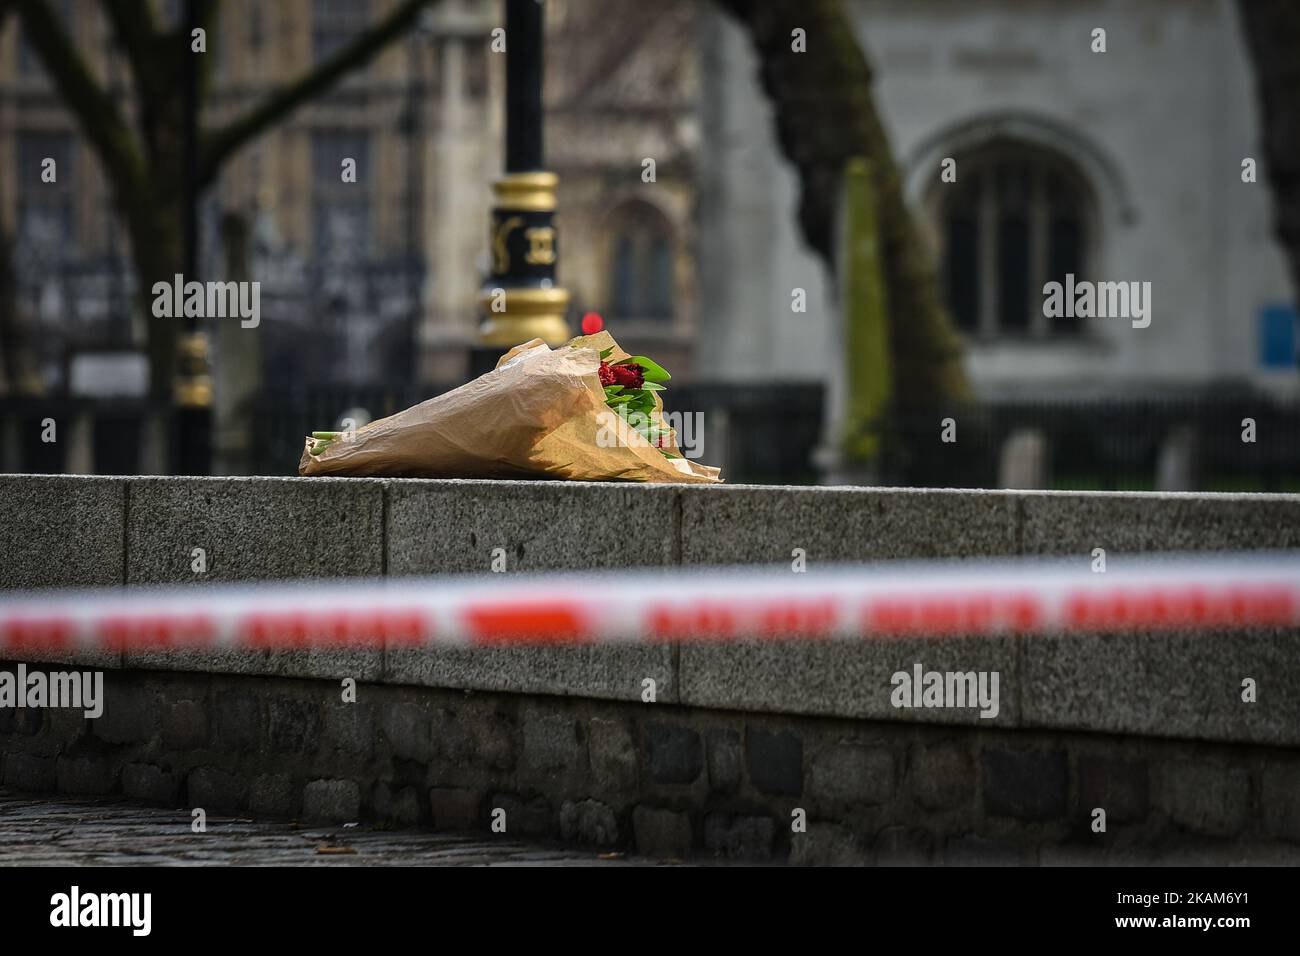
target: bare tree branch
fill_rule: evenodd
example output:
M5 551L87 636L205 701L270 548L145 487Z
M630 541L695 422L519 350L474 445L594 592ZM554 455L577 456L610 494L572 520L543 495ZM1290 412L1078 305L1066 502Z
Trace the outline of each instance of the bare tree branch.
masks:
M220 53L219 48L221 40L218 29L220 0L196 0L196 20L199 26L204 29L206 34L208 55L204 57L199 77L199 88L198 95L200 103L205 102L209 93Z
M118 44L124 54L133 79L140 124L148 150L157 150L156 134L159 121L158 107L166 98L169 87L175 83L175 76L164 65L170 59L165 56L164 37L148 0L111 0L100 4L111 25Z
M214 179L222 164L244 145L299 106L331 87L349 72L365 63L408 28L422 9L437 0L402 0L388 15L320 65L280 89L269 94L246 115L215 131L206 138L200 166L200 183L209 183Z
M44 0L25 0L19 8L26 35L58 89L65 104L74 115L122 197L139 195L148 188L141 158L128 126L114 101L99 85L62 25Z
M157 70L155 58L157 51L158 27L148 0L113 0L101 4L112 26L115 35L127 59L141 94L140 100L152 97L161 84L165 84L168 79Z

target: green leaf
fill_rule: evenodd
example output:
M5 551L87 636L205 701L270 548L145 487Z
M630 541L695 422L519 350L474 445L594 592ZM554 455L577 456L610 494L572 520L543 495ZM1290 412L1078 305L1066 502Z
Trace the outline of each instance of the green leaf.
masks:
M619 394L625 387L621 385L611 385L607 386L604 386L604 391L607 396L611 396Z
M632 400L638 404L642 403L648 394L639 389L625 388L622 392L618 393L618 397L623 397Z
M603 350L599 353L602 360L606 359L611 354L615 347L612 346Z
M650 381L644 381L642 388L648 391L664 391L667 389L663 385Z
M633 356L628 359L615 364L635 364L640 366L644 369L646 381L655 382L663 382L671 379L671 375L659 365L645 356Z
M633 409L626 417L628 424L637 431L643 434L652 426L647 416L643 413L637 410Z

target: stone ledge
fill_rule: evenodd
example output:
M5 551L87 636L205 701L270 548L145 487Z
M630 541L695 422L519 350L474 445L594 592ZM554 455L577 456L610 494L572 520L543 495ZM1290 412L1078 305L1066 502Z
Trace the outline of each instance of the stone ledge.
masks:
M1110 567L1120 567L1127 552L1300 548L1300 495L1186 494L741 486L682 486L477 480L302 478L124 478L0 475L0 590L155 582L180 583L361 575L424 575L489 570L497 547L508 571L789 563L800 548L810 575L827 562L1075 554L1086 574L1094 547L1106 547ZM1300 633L1287 633L1007 639L924 639L863 644L501 649L490 651L318 651L167 655L150 653L25 655L51 664L338 680L637 702L645 677L655 679L658 701L719 709L1002 728L1051 728L1292 746L1300 745ZM890 675L920 662L928 670L998 670L1001 683L1000 713L991 721L953 710L897 710L889 704ZM1257 704L1240 701L1240 681L1249 676L1260 685ZM205 548L206 571L194 572L191 548Z

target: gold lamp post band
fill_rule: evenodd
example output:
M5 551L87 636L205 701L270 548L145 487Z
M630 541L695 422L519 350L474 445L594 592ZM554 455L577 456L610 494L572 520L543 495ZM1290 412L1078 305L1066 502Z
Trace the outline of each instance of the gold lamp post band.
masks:
M490 232L491 272L479 298L484 317L480 329L480 344L492 347L510 347L538 337L555 347L570 338L567 316L570 294L555 283L559 244L555 221L557 175L547 171L510 172L495 183Z
M211 406L213 398L212 381L210 373L208 336L202 330L180 336L178 344L178 373L174 383L174 393L177 406L185 408L206 408Z
M570 296L567 290L556 288L520 288L499 287L484 289L479 300L486 317L480 328L480 341L485 345L508 348L534 338L541 338L552 346L561 344L570 338L570 331L566 319Z
M556 209L556 190L558 183L558 176L552 172L537 171L532 172L508 174L494 183L495 205L499 209L517 211L552 212Z

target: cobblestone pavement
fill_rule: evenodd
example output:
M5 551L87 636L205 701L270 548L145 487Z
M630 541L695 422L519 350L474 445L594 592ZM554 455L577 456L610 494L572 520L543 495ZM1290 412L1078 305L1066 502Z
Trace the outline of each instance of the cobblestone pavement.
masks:
M188 810L141 807L120 801L88 799L72 802L60 797L39 798L0 791L0 866L81 865L275 865L279 866L398 865L660 865L656 860L550 846L482 835L455 835L425 830L390 830L320 827L208 815L206 833L192 833Z

